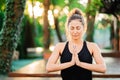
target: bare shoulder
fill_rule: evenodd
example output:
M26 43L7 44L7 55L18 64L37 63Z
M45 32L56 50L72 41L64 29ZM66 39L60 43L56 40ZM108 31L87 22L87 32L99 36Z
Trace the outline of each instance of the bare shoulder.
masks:
M57 43L56 46L57 48L65 46L66 42L59 42L61 43Z
M59 49L59 51L61 54L64 49L66 42L59 42L61 43L57 43L55 47L57 49Z
M93 53L97 51L101 52L100 51L100 48L99 47L96 43L92 42L88 42L87 40L87 46L90 52Z
M98 47L98 45L96 43L87 41L87 45L91 47Z

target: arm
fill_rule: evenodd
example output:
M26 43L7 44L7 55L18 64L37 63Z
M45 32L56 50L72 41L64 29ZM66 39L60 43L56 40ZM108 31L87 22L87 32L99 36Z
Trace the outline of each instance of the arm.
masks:
M96 63L97 64L91 64L83 62L80 62L78 58L78 56L79 55L75 54L76 64L81 67L92 71L103 73L105 73L106 69L106 66L104 62L103 58L101 54L101 52L97 45L94 43L90 43L90 46L88 46L93 48L91 48L92 50L93 56Z
M61 48L63 47L60 47L64 45L61 44L57 44L55 48L48 61L46 67L46 69L48 72L57 71L67 68L75 64L75 62L73 58L75 57L72 57L72 60L69 62L64 63L60 64L59 62L59 64L57 63L58 59L60 56Z

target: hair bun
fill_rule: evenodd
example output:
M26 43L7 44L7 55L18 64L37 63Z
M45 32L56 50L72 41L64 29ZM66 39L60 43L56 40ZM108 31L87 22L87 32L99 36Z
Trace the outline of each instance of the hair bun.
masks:
M82 15L81 11L77 8L75 8L74 10L73 8L72 15L76 14L81 16Z
M81 10L75 9L74 14L82 15L80 11Z

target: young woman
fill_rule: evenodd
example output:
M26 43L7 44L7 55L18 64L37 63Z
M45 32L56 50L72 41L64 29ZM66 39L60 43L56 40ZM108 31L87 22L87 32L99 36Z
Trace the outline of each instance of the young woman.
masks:
M85 41L83 39L83 35L85 32L86 28L84 20L82 15L79 9L73 9L70 13L68 17L66 27L66 31L68 36L68 40L65 42L58 43L55 47L55 48L47 63L46 68L46 69L48 72L57 71L61 70L61 74L62 80L92 80L92 71L96 72L105 73L106 69L106 66L102 56L101 57L101 52L99 48L96 43ZM94 57L94 61L95 59L96 64L93 64L92 62ZM57 62L60 57L60 63L58 64Z

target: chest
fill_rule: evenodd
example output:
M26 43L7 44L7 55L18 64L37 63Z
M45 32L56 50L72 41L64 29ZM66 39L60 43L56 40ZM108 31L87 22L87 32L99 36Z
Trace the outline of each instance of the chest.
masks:
M79 53L78 54L79 60L83 62L92 63L92 56L87 48L83 47ZM65 49L67 50L64 50L61 56L60 61L62 63L68 62L71 61L72 57L72 53L68 50L70 49Z

